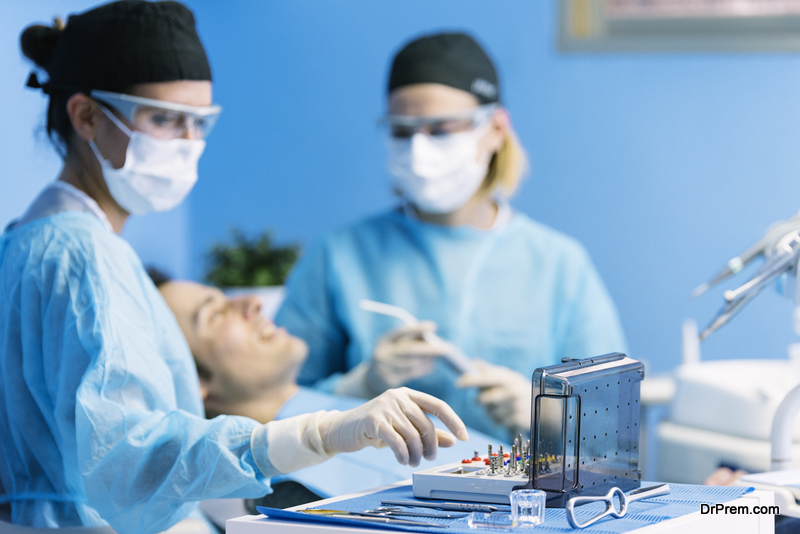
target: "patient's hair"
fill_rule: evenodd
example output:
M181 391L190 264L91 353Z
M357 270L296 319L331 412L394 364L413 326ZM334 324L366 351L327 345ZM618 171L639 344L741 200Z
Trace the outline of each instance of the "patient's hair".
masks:
M148 275L156 287L159 288L163 285L167 283L172 281L172 277L164 271L159 269L151 265L145 268Z

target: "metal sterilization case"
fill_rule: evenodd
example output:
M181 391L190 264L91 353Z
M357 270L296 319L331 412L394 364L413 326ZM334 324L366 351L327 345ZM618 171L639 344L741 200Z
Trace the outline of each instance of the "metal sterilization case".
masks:
M515 439L515 447L505 449L512 454L494 453L489 443L489 454L483 458L476 450L474 457L455 463L433 467L413 473L413 487L415 498L442 499L508 504L511 491L524 487L542 489L547 492L547 507L564 507L569 498L576 495L604 495L613 486L627 491L640 486L639 453L639 411L640 385L644 372L642 363L617 353L581 360L566 360L560 364L536 370L533 375L531 440L523 444L522 435Z
M526 487L547 491L547 507L565 507L568 499L576 495L604 495L611 487L619 487L625 492L640 487L639 446L640 383L644 376L644 365L619 352L581 360L565 359L560 364L538 369L533 373L530 479Z

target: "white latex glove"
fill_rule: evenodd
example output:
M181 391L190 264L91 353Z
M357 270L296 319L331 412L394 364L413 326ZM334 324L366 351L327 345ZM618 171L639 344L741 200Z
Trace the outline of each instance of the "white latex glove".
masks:
M419 465L420 458L435 459L438 446L449 447L456 443L456 438L447 431L436 429L424 412L437 416L461 441L468 439L466 426L446 403L430 395L406 388L390 390L354 409L346 411L320 411L271 422L255 428L251 435L251 447L256 464L264 475L270 477L277 473L288 473L323 462L337 453L357 451L368 446L379 448L389 446L400 464Z
M450 344L433 335L438 325L430 321L424 321L412 326L402 326L390 331L380 338L376 344L372 359L361 364L344 375L335 388L337 394L371 398L391 388L404 385L416 378L428 375L433 371L435 359L451 350Z
M456 443L455 437L446 431L436 429L426 412L435 416L462 441L468 438L466 427L462 421L446 403L430 395L406 388L390 390L354 409L343 412L324 412L320 418L319 429L325 449L328 453L353 452L372 445L377 448L388 446L393 451L398 462L415 466L419 465L421 458L435 459L438 446L449 447Z
M483 405L494 421L510 429L513 434L526 433L530 430L531 420L531 408L532 386L531 379L507 367L495 365L476 358L473 362L475 370L461 375L455 384L460 388L473 387L479 388L478 402Z

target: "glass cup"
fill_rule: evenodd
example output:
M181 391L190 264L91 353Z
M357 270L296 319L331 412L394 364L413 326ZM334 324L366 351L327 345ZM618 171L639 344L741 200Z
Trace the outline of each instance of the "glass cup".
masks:
M513 491L510 496L511 510L511 515L517 524L517 528L531 528L542 524L544 520L546 501L546 495L544 491L531 489L521 489Z
M474 529L503 530L507 530L514 529L517 525L516 521L510 514L498 513L472 512L468 518L468 524L469 528Z

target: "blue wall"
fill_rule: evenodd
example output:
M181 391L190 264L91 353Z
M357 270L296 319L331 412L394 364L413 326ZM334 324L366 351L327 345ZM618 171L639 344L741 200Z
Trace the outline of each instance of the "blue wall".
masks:
M384 111L384 86L390 55L413 34L445 28L465 28L479 36L499 65L505 101L531 160L532 172L513 203L518 209L581 240L589 250L619 307L633 356L647 361L652 372L676 366L680 356L680 324L685 317L695 317L702 328L722 304L721 291L743 280L743 276L693 302L688 293L759 236L770 223L800 210L800 149L800 57L794 54L710 55L564 55L557 52L557 5L555 0L460 0L375 2L371 0L275 0L268 2L188 1L194 10L215 71L215 98L226 109L201 162L201 180L185 204L173 213L135 218L124 232L146 261L156 261L179 275L198 278L204 273L205 250L216 240L225 239L234 225L253 233L271 227L279 240L308 243L330 229L391 205L382 141L375 121ZM90 6L86 1L16 1L0 16L0 95L4 104L0 155L7 175L0 198L0 224L18 214L39 188L57 173L58 162L43 141L34 142L34 126L40 122L44 99L22 88L28 69L18 53L17 34L26 23ZM703 345L703 358L784 357L786 344L796 340L791 331L791 303L768 291Z

